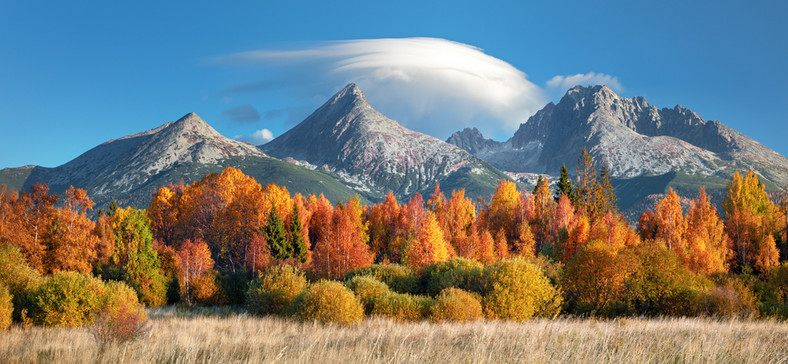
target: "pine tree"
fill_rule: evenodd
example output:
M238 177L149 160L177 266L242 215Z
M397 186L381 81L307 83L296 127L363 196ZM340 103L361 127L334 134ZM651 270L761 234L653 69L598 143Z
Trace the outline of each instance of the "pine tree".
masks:
M572 204L576 204L577 197L576 199L574 188L571 181L571 177L569 176L568 171L564 163L562 166L560 172L560 176L559 180L556 185L555 200L557 203L562 195L566 195L569 199Z
M594 203L597 216L601 216L610 211L612 212L616 212L617 208L616 204L617 198L615 194L614 189L611 183L611 177L606 162L599 172L599 180L594 189Z
M589 213L594 218L593 210L594 204L594 193L597 182L596 171L593 160L590 155L584 147L582 150L576 169L578 176L579 182L575 189L577 206L581 213Z
M294 208L289 227L290 243L293 252L292 257L302 262L306 262L308 255L308 249L303 234L303 228L300 219L300 214L298 206L294 204Z
M281 218L278 214L275 207L272 207L269 214L268 220L263 232L270 251L273 258L277 260L285 260L293 257L293 247L287 239L286 236L284 224Z

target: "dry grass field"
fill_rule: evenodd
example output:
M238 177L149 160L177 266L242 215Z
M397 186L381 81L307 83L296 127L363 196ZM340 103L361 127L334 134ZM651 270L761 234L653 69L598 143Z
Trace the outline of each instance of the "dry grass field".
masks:
M788 363L788 322L693 319L634 319L602 320L561 318L556 320L536 319L522 323L486 321L463 324L402 323L376 318L367 319L357 326L347 327L295 322L277 318L263 318L237 313L203 315L167 308L150 310L150 329L144 337L126 344L113 344L101 352L86 328L63 329L14 327L8 332L0 333L0 363L269 363L274 362L297 363L476 363L485 362L570 363L575 362L598 363Z

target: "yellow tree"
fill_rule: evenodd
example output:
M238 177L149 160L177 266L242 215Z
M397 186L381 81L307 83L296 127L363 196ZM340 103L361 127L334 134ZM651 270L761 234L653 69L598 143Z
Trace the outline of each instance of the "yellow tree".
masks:
M442 227L448 242L458 256L469 258L473 255L471 247L472 229L476 216L475 206L470 198L465 197L465 191L463 189L453 191L450 199L443 210L443 219L437 219L443 222Z
M570 223L569 238L564 242L562 251L560 255L562 263L567 263L577 252L580 248L590 241L591 225L588 216L581 213L574 214L574 218Z
M747 266L752 267L763 273L772 267L778 264L779 253L773 236L778 230L782 219L779 211L769 199L764 186L752 170L749 170L743 178L737 171L727 185L727 194L722 204L724 213L726 219L725 228L732 241L732 256L734 260L734 266L740 268Z
M598 240L609 245L613 249L619 250L625 247L640 244L639 236L632 230L627 222L619 215L608 211L605 215L593 222L591 226L590 240Z
M673 251L678 255L680 260L686 261L688 254L686 245L684 239L684 234L687 229L687 225L684 218L679 196L675 192L671 187L668 194L656 205L654 215L655 239L664 241L668 249Z
M689 269L695 272L708 274L726 272L726 266L728 255L729 238L724 230L724 224L706 193L705 188L701 187L696 199L692 200L690 208L686 218L688 227L685 236L688 254L685 264Z
M414 241L408 247L405 253L405 259L408 265L412 268L418 270L433 262L446 262L449 258L449 251L442 232L433 213L429 211L425 213L423 223L417 231Z
M179 238L178 224L180 209L181 209L180 202L181 196L186 187L182 179L178 185L171 184L165 187L162 187L155 193L147 210L148 216L151 222L151 228L155 238L165 244L170 245L174 245Z
M535 188L533 197L536 215L535 224L536 228L536 250L539 251L553 238L551 231L555 203L549 188L549 182L547 178L544 178L540 175Z
M94 204L84 189L77 189L71 186L65 193L64 206L55 210L53 221L45 240L47 247L47 255L45 271L52 273L60 271L78 271L86 274L92 270L92 263L97 257L97 246L99 239L94 230L95 225L86 215L88 210L92 209Z

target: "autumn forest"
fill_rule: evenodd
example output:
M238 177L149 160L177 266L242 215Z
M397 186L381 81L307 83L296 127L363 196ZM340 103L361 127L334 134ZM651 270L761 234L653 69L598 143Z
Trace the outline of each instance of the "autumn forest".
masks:
M501 180L489 200L472 201L461 189L445 193L438 187L426 198L418 194L401 203L390 192L384 202L363 207L357 198L333 203L322 196L291 195L286 188L271 184L264 186L233 167L190 184L173 184L159 188L146 210L116 206L96 213L86 191L72 187L62 196L50 194L47 186L40 184L20 193L0 188L0 322L5 329L15 322L25 325L76 326L105 321L118 330L102 333L113 338L133 337L145 319L144 307L168 305L245 307L252 313L349 324L368 316L385 316L401 321L464 321L482 318L512 320L569 315L613 317L626 316L665 316L788 317L788 270L786 242L786 201L772 201L753 171L734 174L719 212L702 187L694 199L682 199L672 189L633 225L617 212L615 196L605 164L598 167L584 150L573 179L565 167L554 187L541 176L533 191L520 189L514 182Z

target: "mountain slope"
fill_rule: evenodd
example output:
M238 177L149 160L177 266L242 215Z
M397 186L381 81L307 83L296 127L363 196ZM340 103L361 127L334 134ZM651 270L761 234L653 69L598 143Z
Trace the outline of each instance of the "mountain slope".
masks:
M733 171L751 168L780 188L788 188L788 159L718 121L705 121L699 115L679 105L672 109L657 109L641 97L622 98L605 86L584 87L578 86L569 90L558 104L550 103L525 122L510 139L501 143L488 140L470 130L455 133L449 140L501 169L513 172L557 173L563 163L573 170L581 150L584 146L597 161L607 163L613 176L622 179L644 176L674 174L715 178L729 178Z
M441 183L442 189L448 191L454 188L463 188L487 196L498 179L507 179L504 174L464 150L430 136L407 129L372 108L359 88L354 84L350 84L324 104L298 125L260 148L270 155L281 159L290 158L312 166L334 172L348 185L374 199L382 197L388 191L393 191L398 197L405 198L416 192L431 191L436 183Z
M187 183L200 179L207 173L217 173L227 166L237 167L263 184L274 183L286 186L291 192L310 193L324 193L332 200L348 198L355 193L327 173L310 170L269 157L253 145L227 138L218 133L196 114L190 113L178 120L148 131L108 141L88 151L66 164L53 168L33 166L0 170L0 181L9 181L9 187L19 189L41 182L48 184L54 193L61 193L70 185L86 189L99 206L106 204L112 199L139 207L147 207L152 193L158 188L171 182L176 183L182 179Z

